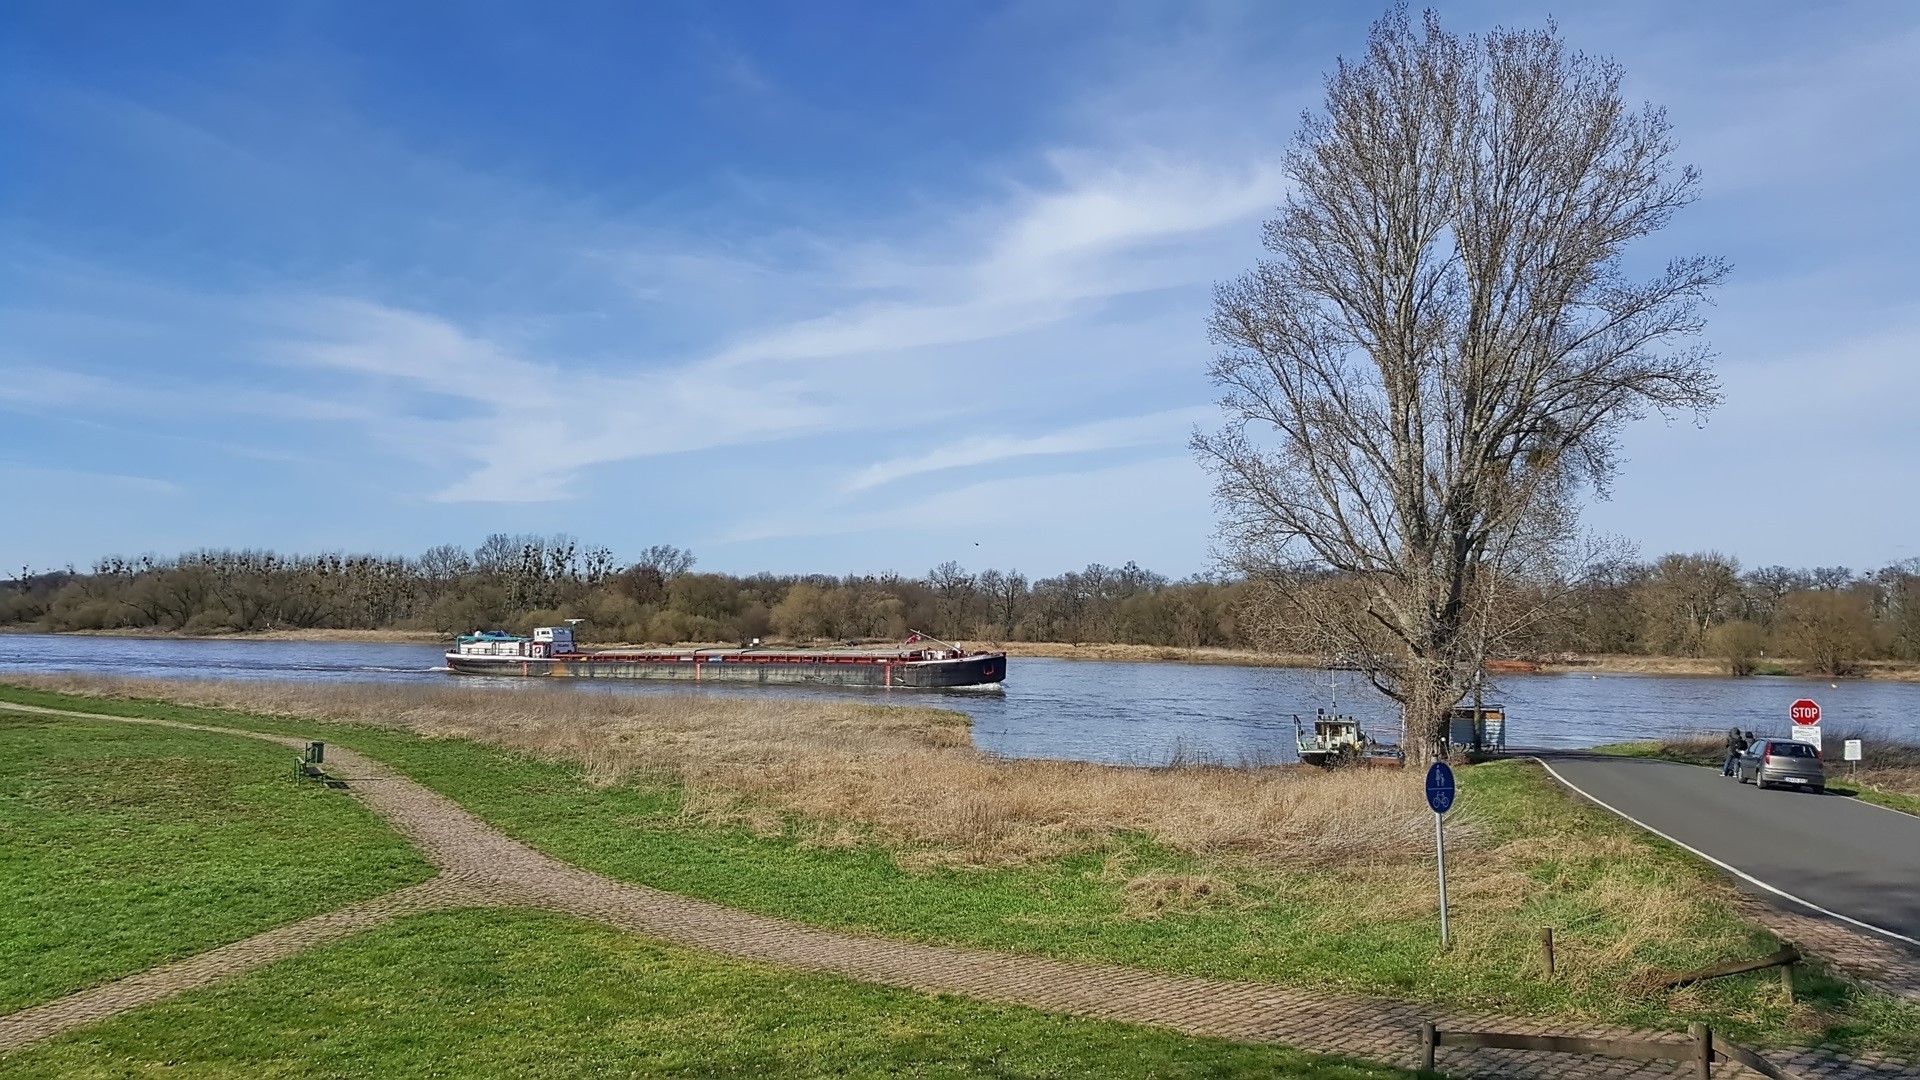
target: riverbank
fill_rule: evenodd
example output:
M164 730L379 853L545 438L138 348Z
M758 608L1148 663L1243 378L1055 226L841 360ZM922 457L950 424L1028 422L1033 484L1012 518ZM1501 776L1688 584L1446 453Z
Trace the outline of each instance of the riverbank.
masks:
M1310 669L1322 667L1322 659L1313 655L1274 653L1226 647L1187 647L1118 643L1014 642L963 640L953 643L971 649L1005 651L1009 656L1130 663L1157 663ZM1496 675L1561 675L1578 673L1730 678L1726 662L1718 658L1564 653L1533 660L1497 661L1490 665ZM430 631L341 629L281 629L213 634L192 634L141 629L49 631L25 625L0 626L0 633L39 633L122 638L339 643L451 645L455 636ZM1860 674L1843 678L1920 683L1920 664L1899 661L1877 660L1862 662ZM589 649L658 647L731 648L738 642L682 642L678 643L592 642L582 646ZM1829 678L1805 671L1795 661L1774 661L1771 669L1751 678L1790 677ZM769 639L768 646L820 647L843 644L837 641L792 642ZM897 642L864 642L875 648Z
M62 631L50 631L33 625L0 625L0 634L51 634L66 636L169 640L266 641L290 642L442 645L451 643L455 637L428 631L415 631L392 629L352 629L330 628L279 629L203 634L164 631L148 628L128 628Z
M1813 972L1800 985L1800 1005L1784 1001L1773 978L1738 977L1667 994L1650 975L1768 952L1778 943L1742 917L1732 888L1709 868L1573 798L1530 763L1510 760L1460 769L1461 798L1449 828L1455 946L1439 951L1433 909L1430 820L1415 776L1392 772L1204 768L1127 769L1073 762L999 761L974 750L963 718L943 710L820 702L659 699L487 691L461 686L197 683L42 677L0 699L320 738L384 761L528 845L607 876L820 927L893 938L1505 1011L1520 1015L1678 1030L1697 1019L1750 1042L1920 1048L1920 1009ZM1540 926L1555 926L1561 967L1553 979L1538 968Z
M1169 646L1103 643L1014 642L960 641L966 647L1007 651L1010 656L1125 662L1164 662L1264 667L1319 668L1324 663L1320 657L1302 654L1265 653L1253 650L1215 647L1188 648ZM1625 674L1731 678L1726 660L1709 657L1680 657L1627 654L1585 654L1565 653L1535 660L1492 661L1488 666L1495 675ZM1920 683L1920 665L1897 661L1866 661L1858 678ZM1777 670L1751 677L1787 676L1826 678L1802 671L1797 663L1776 662Z
M963 641L955 643L968 648L1004 651L1011 657L1031 657L1118 662L1162 662L1235 666L1313 668L1321 666L1320 659L1309 655L1265 653L1252 650L1217 647L1184 647L1114 643L1011 642Z

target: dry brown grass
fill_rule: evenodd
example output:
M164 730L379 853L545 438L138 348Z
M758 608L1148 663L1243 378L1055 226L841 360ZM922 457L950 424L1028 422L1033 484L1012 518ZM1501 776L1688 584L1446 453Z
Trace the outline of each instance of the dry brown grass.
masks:
M1397 863L1426 856L1431 821L1417 778L1397 771L1323 771L1293 767L1234 769L1205 766L1144 769L1065 761L997 759L973 749L966 716L939 709L820 700L668 694L614 694L536 685L200 682L45 676L13 680L39 689L163 700L280 716L348 721L472 739L581 765L592 782L613 785L636 777L671 780L683 786L685 812L701 821L738 823L770 835L786 830L791 815L811 823L804 842L835 847L856 842L862 830L915 847L901 854L903 865L958 863L1005 865L1105 847L1127 833L1191 855L1236 854L1260 863L1313 867L1364 860Z

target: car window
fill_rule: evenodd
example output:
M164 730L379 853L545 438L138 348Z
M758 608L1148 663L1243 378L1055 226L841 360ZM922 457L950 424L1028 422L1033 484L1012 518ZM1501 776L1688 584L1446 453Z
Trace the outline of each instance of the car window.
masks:
M1777 756L1804 758L1812 758L1816 756L1814 748L1809 744L1794 742L1776 742L1771 744L1771 753Z

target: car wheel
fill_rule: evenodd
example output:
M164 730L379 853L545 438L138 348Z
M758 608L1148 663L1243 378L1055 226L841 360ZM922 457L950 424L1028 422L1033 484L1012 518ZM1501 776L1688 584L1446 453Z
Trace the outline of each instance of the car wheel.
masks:
M1766 790L1768 785L1757 772L1754 779L1755 788L1759 790Z

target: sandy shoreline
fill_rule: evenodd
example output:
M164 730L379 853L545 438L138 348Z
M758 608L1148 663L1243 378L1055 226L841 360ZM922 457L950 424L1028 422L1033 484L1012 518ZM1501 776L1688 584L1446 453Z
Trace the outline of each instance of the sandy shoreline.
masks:
M1264 667L1319 668L1321 660L1309 655L1264 653L1243 649L1100 643L960 641L955 643L969 648L1005 651L1009 656L1133 663L1173 663ZM1629 674L1729 678L1725 662L1711 657L1675 657L1622 654L1565 654L1538 661L1533 670L1503 670L1500 675ZM157 639L450 645L454 636L425 631L330 629L284 629L213 635L195 635L137 630L67 631L69 635ZM1920 665L1891 661L1868 661L1858 679L1920 683ZM0 627L0 633L46 633L26 627ZM629 643L591 643L587 648L639 647ZM705 647L728 647L728 643L698 643Z

